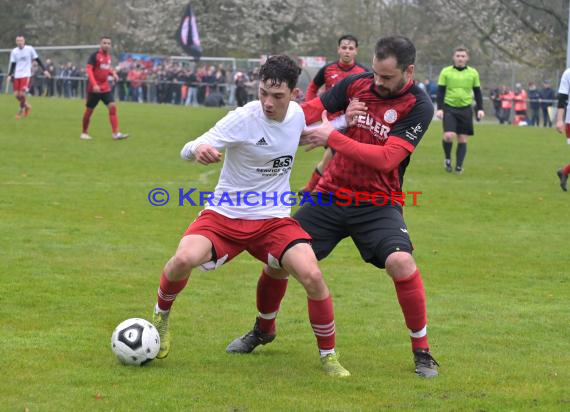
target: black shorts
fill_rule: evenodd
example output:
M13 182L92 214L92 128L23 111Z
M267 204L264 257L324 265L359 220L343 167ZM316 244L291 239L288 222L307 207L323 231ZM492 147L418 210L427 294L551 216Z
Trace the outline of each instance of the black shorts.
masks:
M86 107L92 109L93 109L98 105L99 101L103 101L103 102L107 107L110 103L114 102L114 98L113 94L109 91L110 92L100 93L87 93L87 98Z
M444 107L443 128L444 132L454 132L458 134L473 136L474 133L473 124L473 114L471 106L461 107L454 107L446 105Z
M387 257L393 252L402 251L412 254L413 248L402 213L402 208L399 204L378 206L371 203L367 204L340 206L336 204L336 199L329 205L319 205L317 194L313 192L312 197L315 204L305 203L296 213L293 217L298 221L303 229L313 238L312 246L318 260L325 259L341 240L349 236L351 237L360 253L363 260L380 268L384 268ZM324 194L322 203L328 202L328 195Z

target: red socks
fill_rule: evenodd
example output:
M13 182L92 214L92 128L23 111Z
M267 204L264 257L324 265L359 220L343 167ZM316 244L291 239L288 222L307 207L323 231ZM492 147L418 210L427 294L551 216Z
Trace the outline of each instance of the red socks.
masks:
M310 298L308 298L308 305L309 319L317 341L318 348L321 350L331 350L335 348L335 331L334 312L332 298L330 295L326 299L317 301Z
M158 291L157 305L160 310L167 311L171 308L178 293L182 291L188 282L188 278L178 281L170 281L163 272L160 279L160 285Z
M86 108L84 113L82 123L83 129L83 133L88 133L89 124L90 122L90 118L93 112L93 109L89 108Z
M118 132L118 120L116 106L112 105L114 106L108 108L109 115L109 119L112 127L112 133L114 134Z
M397 295L405 320L407 326L410 331L412 346L412 350L420 349L429 350L427 334L427 318L425 292L419 269L416 269L416 271L405 279L394 281Z
M315 169L309 181L306 185L302 190L302 191L307 192L311 192L317 185L322 175L318 168L315 168Z
M256 298L257 308L260 314L259 317L259 328L262 333L275 334L275 319L281 303L287 289L288 279L275 279L269 276L263 271L258 281L257 286Z
M567 176L570 175L570 163L568 164L562 169L562 173Z

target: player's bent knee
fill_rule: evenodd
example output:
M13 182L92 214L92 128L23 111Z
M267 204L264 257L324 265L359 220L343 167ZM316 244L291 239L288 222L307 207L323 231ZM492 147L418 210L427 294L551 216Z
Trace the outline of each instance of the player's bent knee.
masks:
M402 279L407 277L416 271L416 265L415 261L413 257L410 253L406 252L394 252L387 257L385 265L387 273L394 279Z

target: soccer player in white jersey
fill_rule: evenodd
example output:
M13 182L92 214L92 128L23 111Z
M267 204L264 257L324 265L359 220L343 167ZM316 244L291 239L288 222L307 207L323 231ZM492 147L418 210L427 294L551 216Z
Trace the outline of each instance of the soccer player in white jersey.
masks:
M34 59L42 69L44 74L48 78L52 77L46 69L34 48L30 45L26 45L24 36L19 35L15 38L17 47L12 50L10 57L10 68L9 70L8 83L13 77L14 81L13 88L16 99L20 102L20 107L16 118L20 119L22 115L28 116L32 106L26 102L26 94L29 88L30 83L32 64Z
M570 83L570 68L565 70L562 76L558 92L558 104L556 128L561 133L565 133L567 139L567 143L570 144L570 109L569 105ZM568 178L570 174L570 163L569 163L557 171L557 174L560 180L560 186L562 190L567 191Z
M327 375L338 377L350 376L349 372L339 363L335 350L335 326L332 300L310 244L311 238L290 215L290 207L280 199L282 194L290 192L289 177L305 121L303 110L294 100L297 92L296 85L300 71L296 63L286 55L271 56L260 69L259 99L230 112L205 134L185 145L181 153L182 157L205 165L222 161L221 150L225 150L225 160L212 201L186 230L175 254L166 264L162 272L153 319L161 338L161 346L158 358L166 358L170 349L170 336L168 326L169 313L174 300L186 285L192 270L198 267L204 270L212 270L226 263L245 250L266 264L257 287L265 292L258 293L257 306L260 314L255 323L255 333L244 335L243 340L254 339L265 345L275 338L274 321L279 308L271 302L280 301L286 290L287 279L275 279L266 274L268 267L283 268L301 283L307 292L309 319L315 335L321 358L321 365Z

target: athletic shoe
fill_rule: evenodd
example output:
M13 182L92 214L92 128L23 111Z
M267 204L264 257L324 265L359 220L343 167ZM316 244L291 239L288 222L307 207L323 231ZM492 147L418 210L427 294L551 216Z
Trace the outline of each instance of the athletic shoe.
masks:
M455 168L455 173L459 175L463 173L464 170L463 167L457 166Z
M567 191L567 187L568 175L564 175L564 174L560 168L557 172L557 174L560 180L560 187L561 187L563 191Z
M32 107L30 104L26 104L26 107L24 109L24 117L28 117L29 113L30 114Z
M322 367L326 374L333 377L346 377L350 376L350 372L342 366L338 360L338 356L335 354L329 354L321 358Z
M128 138L129 136L130 135L126 134L118 132L113 134L113 139L116 140L120 140Z
M170 349L170 343L169 320L169 312L157 312L153 311L152 322L158 331L160 338L160 349L158 355L156 356L159 360L167 357L169 353Z
M256 318L255 324L252 330L244 335L236 339L229 344L226 349L226 352L231 353L251 353L257 346L261 345L265 345L271 342L275 339L276 335L262 332L259 329L259 318Z
M439 366L438 362L434 359L430 352L419 349L419 350L414 351L415 373L419 376L425 378L430 378L438 376L438 371L437 367Z
M445 159L444 160L444 167L447 172L450 173L452 172L451 160Z
M82 140L91 140L92 138L91 136L86 133L81 133L80 138Z

